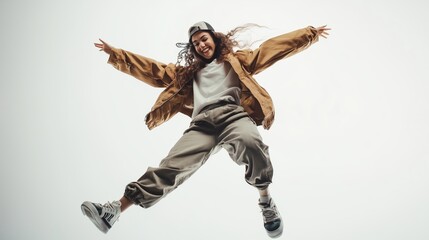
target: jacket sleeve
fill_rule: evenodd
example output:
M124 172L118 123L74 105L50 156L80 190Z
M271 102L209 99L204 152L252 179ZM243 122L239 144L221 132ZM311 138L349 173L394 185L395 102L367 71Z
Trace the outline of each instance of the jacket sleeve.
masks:
M252 75L260 72L272 65L279 60L289 57L307 48L312 44L318 41L317 30L313 27L309 26L309 27L301 29L272 38L262 43L259 48L252 50L237 50L236 55L240 60L244 69Z
M149 58L138 55L131 52L116 48L112 48L112 52L113 51L108 60L108 63L112 65L120 71L130 75L154 87L166 87L173 81L175 74L175 64L164 64Z

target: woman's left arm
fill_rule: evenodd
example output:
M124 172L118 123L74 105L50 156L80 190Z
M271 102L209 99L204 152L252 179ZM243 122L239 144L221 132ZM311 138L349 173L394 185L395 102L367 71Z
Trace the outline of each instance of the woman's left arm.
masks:
M307 48L312 44L318 41L319 36L326 38L330 29L325 25L317 28L311 27L311 26L278 36L270 39L262 43L259 48L252 50L240 50L236 52L236 54L245 69L252 75L260 72L272 65L279 60L289 57Z

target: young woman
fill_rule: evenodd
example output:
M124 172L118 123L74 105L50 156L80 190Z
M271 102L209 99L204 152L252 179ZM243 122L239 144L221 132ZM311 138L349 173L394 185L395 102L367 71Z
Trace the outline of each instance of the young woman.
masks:
M101 43L95 43L96 47L110 55L108 62L119 70L155 87L165 88L146 117L146 123L149 129L156 127L180 112L192 118L190 125L176 144L156 168L149 168L138 180L127 185L123 197L118 201L108 202L104 205L87 201L81 205L82 212L105 234L109 230L121 214L131 205L138 205L144 208L151 207L191 176L209 157L219 147L224 148L236 163L245 166L245 181L257 189L260 195L258 203L262 211L264 227L270 237L279 237L283 230L282 218L268 190L273 174L273 169L269 158L268 147L264 144L256 126L261 125L266 129L270 128L274 119L274 107L269 94L254 80L253 75L264 70L279 60L300 52L318 40L319 36L327 38L329 27L308 27L275 37L262 43L259 48L252 50L232 50L239 44L233 39L233 35L246 27L239 27L225 34L215 31L211 25L205 22L198 22L189 28L188 34L189 38L188 43L180 45L185 48L179 53L177 64L166 64L123 50L112 47L100 39ZM185 64L181 65L183 59Z

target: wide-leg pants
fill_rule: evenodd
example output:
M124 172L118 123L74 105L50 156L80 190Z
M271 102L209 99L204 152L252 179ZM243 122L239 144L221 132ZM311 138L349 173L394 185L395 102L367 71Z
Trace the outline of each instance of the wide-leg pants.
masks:
M189 128L185 131L183 135L156 168L149 167L145 173L138 180L127 185L124 196L136 204L142 207L147 208L155 204L187 179L203 165L216 148L221 147L226 149L233 161L240 165L245 165L245 179L247 183L259 189L265 189L272 182L273 170L268 151L268 146L264 144L255 124L241 106L233 104L227 104L213 109L205 110L193 118Z

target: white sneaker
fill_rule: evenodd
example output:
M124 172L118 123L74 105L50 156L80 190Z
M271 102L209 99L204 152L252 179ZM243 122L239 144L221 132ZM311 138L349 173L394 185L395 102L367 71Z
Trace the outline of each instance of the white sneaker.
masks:
M279 213L275 204L271 197L268 202L265 203L259 202L259 206L260 206L263 217L264 223L264 227L271 238L276 238L281 236L283 231L283 222L280 213Z
M122 204L118 201L113 201L112 203L108 202L106 204L102 205L98 203L94 203L87 201L81 204L81 209L84 215L85 215L95 224L98 229L104 233L107 233L109 230L118 219L120 215L121 210L120 209Z

